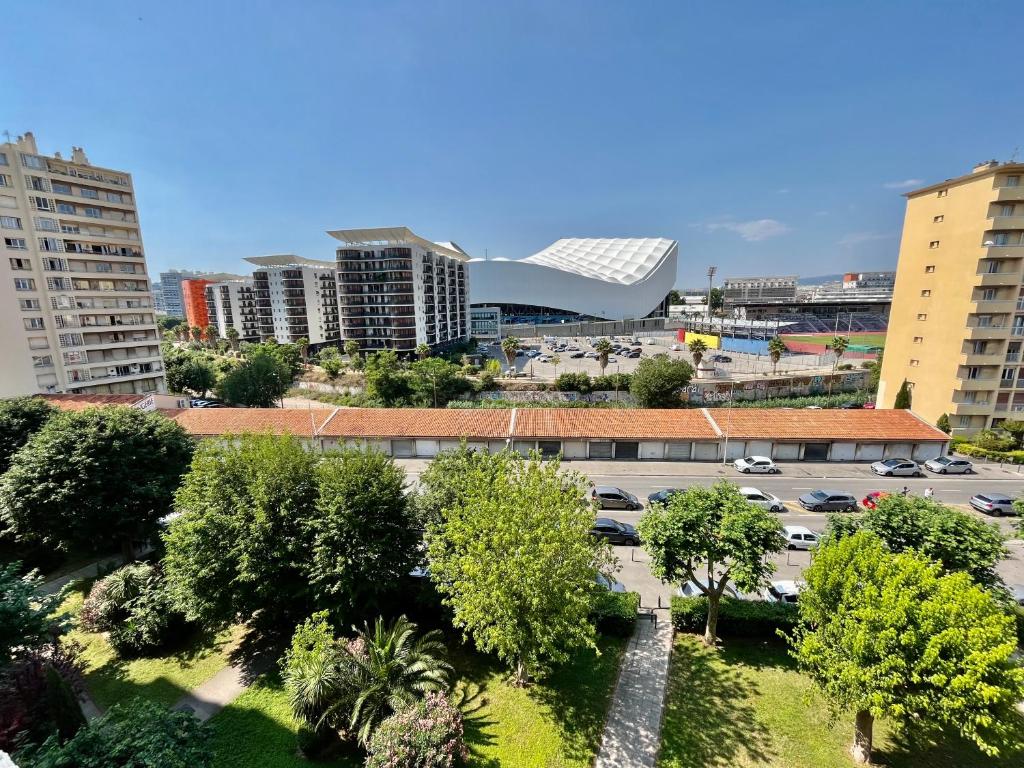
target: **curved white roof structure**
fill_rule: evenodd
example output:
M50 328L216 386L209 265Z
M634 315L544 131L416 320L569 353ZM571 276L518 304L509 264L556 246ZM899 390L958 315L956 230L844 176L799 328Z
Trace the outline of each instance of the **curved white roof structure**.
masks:
M546 307L583 315L612 320L645 317L662 302L675 283L678 247L676 241L665 238L568 238L559 240L542 251L520 260L499 259L470 261L470 297L473 304L516 304Z

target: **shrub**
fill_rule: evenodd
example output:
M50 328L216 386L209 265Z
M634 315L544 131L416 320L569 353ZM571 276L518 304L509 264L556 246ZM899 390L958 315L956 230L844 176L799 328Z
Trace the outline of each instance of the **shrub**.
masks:
M845 371L852 370L854 366L850 363L844 363L836 366L836 370L840 370Z
M718 634L724 636L770 639L778 638L778 631L790 632L796 624L798 616L797 605L756 600L740 600L723 598L720 607ZM671 600L671 618L673 626L677 631L700 633L704 631L707 615L708 598L673 596Z
M486 370L479 374L479 390L484 391L494 390L495 385L495 374L489 370Z
M1015 447L1015 441L1013 437L1004 433L994 430L982 430L974 436L971 443L980 448L992 451L1008 451Z
M601 591L595 599L590 617L598 631L603 634L621 637L630 637L634 630L640 603L640 595L635 592L616 593L608 591Z
M84 722L75 694L84 691L84 680L80 658L81 648L76 643L57 643L29 649L0 674L0 750L13 750L20 733L28 740L38 742L55 730L64 738L69 738Z
M592 382L588 374L584 373L567 372L559 375L555 381L555 387L558 391L567 392L578 392L584 395L592 390Z
M366 768L453 768L464 764L468 758L468 752L464 743L462 716L458 709L450 703L443 693L427 693L425 698L395 713L380 723L369 742Z
M627 373L617 373L594 377L592 381L592 391L620 391L625 392L629 390L631 382L631 375Z
M975 458L982 458L1004 463L1019 464L1024 464L1024 450L1014 450L1010 451L992 450L980 447L969 442L958 441L954 438L952 442L952 452L957 454Z
M122 656L142 655L162 647L183 621L182 616L173 610L161 573L157 567L142 562L125 566L96 582L84 603L79 618L82 628L92 632L108 632L110 645Z

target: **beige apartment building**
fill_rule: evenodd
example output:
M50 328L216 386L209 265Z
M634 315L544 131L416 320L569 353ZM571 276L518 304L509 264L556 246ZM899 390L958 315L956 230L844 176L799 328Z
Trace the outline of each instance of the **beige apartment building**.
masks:
M0 357L0 396L55 392L114 394L166 392L158 332L130 173L92 166L81 148L73 148L70 158L40 155L31 132L0 145Z
M990 162L977 165L972 173L908 193L905 219L878 397L879 407L891 408L904 379L910 384L913 410L931 423L948 413L954 434L969 434L1011 418L1024 418L1024 368L1020 367L1024 335L1024 164Z

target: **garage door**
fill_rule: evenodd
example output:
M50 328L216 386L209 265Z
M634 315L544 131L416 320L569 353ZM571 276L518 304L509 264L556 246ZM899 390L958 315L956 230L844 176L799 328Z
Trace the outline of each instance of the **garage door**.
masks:
M856 443L848 443L838 442L832 444L830 456L830 461L853 461L856 457Z
M921 443L915 445L912 457L913 460L921 462L937 457L942 454L942 443Z
M587 446L585 442L579 441L563 441L562 446L563 458L568 459L585 459L587 456Z
M553 458L560 455L562 446L560 441L538 441L538 449L544 458Z
M828 457L829 447L829 443L819 442L814 443L804 443L803 461L826 461Z
M717 442L712 443L706 442L699 442L694 444L694 459L700 461L716 461L719 457L719 446Z
M392 455L399 458L412 458L415 454L415 441L411 440L391 440Z
M730 461L750 454L746 453L746 445L745 441L739 440L729 440L726 446L726 458Z
M774 446L774 453L773 458L776 460L797 460L799 457L800 445L796 443L776 443Z
M534 441L514 441L513 448L514 450L524 456L528 456L530 452L535 449L535 445Z
M877 461L881 459L883 455L884 445L877 443L862 443L857 445L856 461Z
M770 457L771 453L772 443L769 441L746 441L745 455L749 455L766 456Z
M612 443L609 441L593 441L589 443L589 459L612 459Z
M893 443L885 445L884 458L909 458L912 452L912 445L908 443Z
M438 441L434 440L416 440L416 455L419 457L427 457L427 458L436 456L438 452Z
M492 440L488 442L488 447L489 453L494 454L499 453L504 450L508 446L507 441L503 440Z
M614 453L615 459L622 460L634 460L639 458L639 442L633 441L615 441L614 446Z
M439 450L442 452L458 450L461 444L461 441L455 440L441 440L439 444Z
M653 460L660 460L664 458L664 443L652 441L650 442L640 442L640 459Z
M667 458L671 460L689 460L691 455L691 442L683 442L681 443L667 443Z

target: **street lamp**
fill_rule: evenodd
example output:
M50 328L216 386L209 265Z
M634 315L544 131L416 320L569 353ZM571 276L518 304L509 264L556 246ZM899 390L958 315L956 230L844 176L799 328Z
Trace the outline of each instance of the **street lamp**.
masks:
M712 309L712 300L713 278L717 270L716 266L709 266L706 273L709 281L709 286L707 300L707 316L710 323Z

